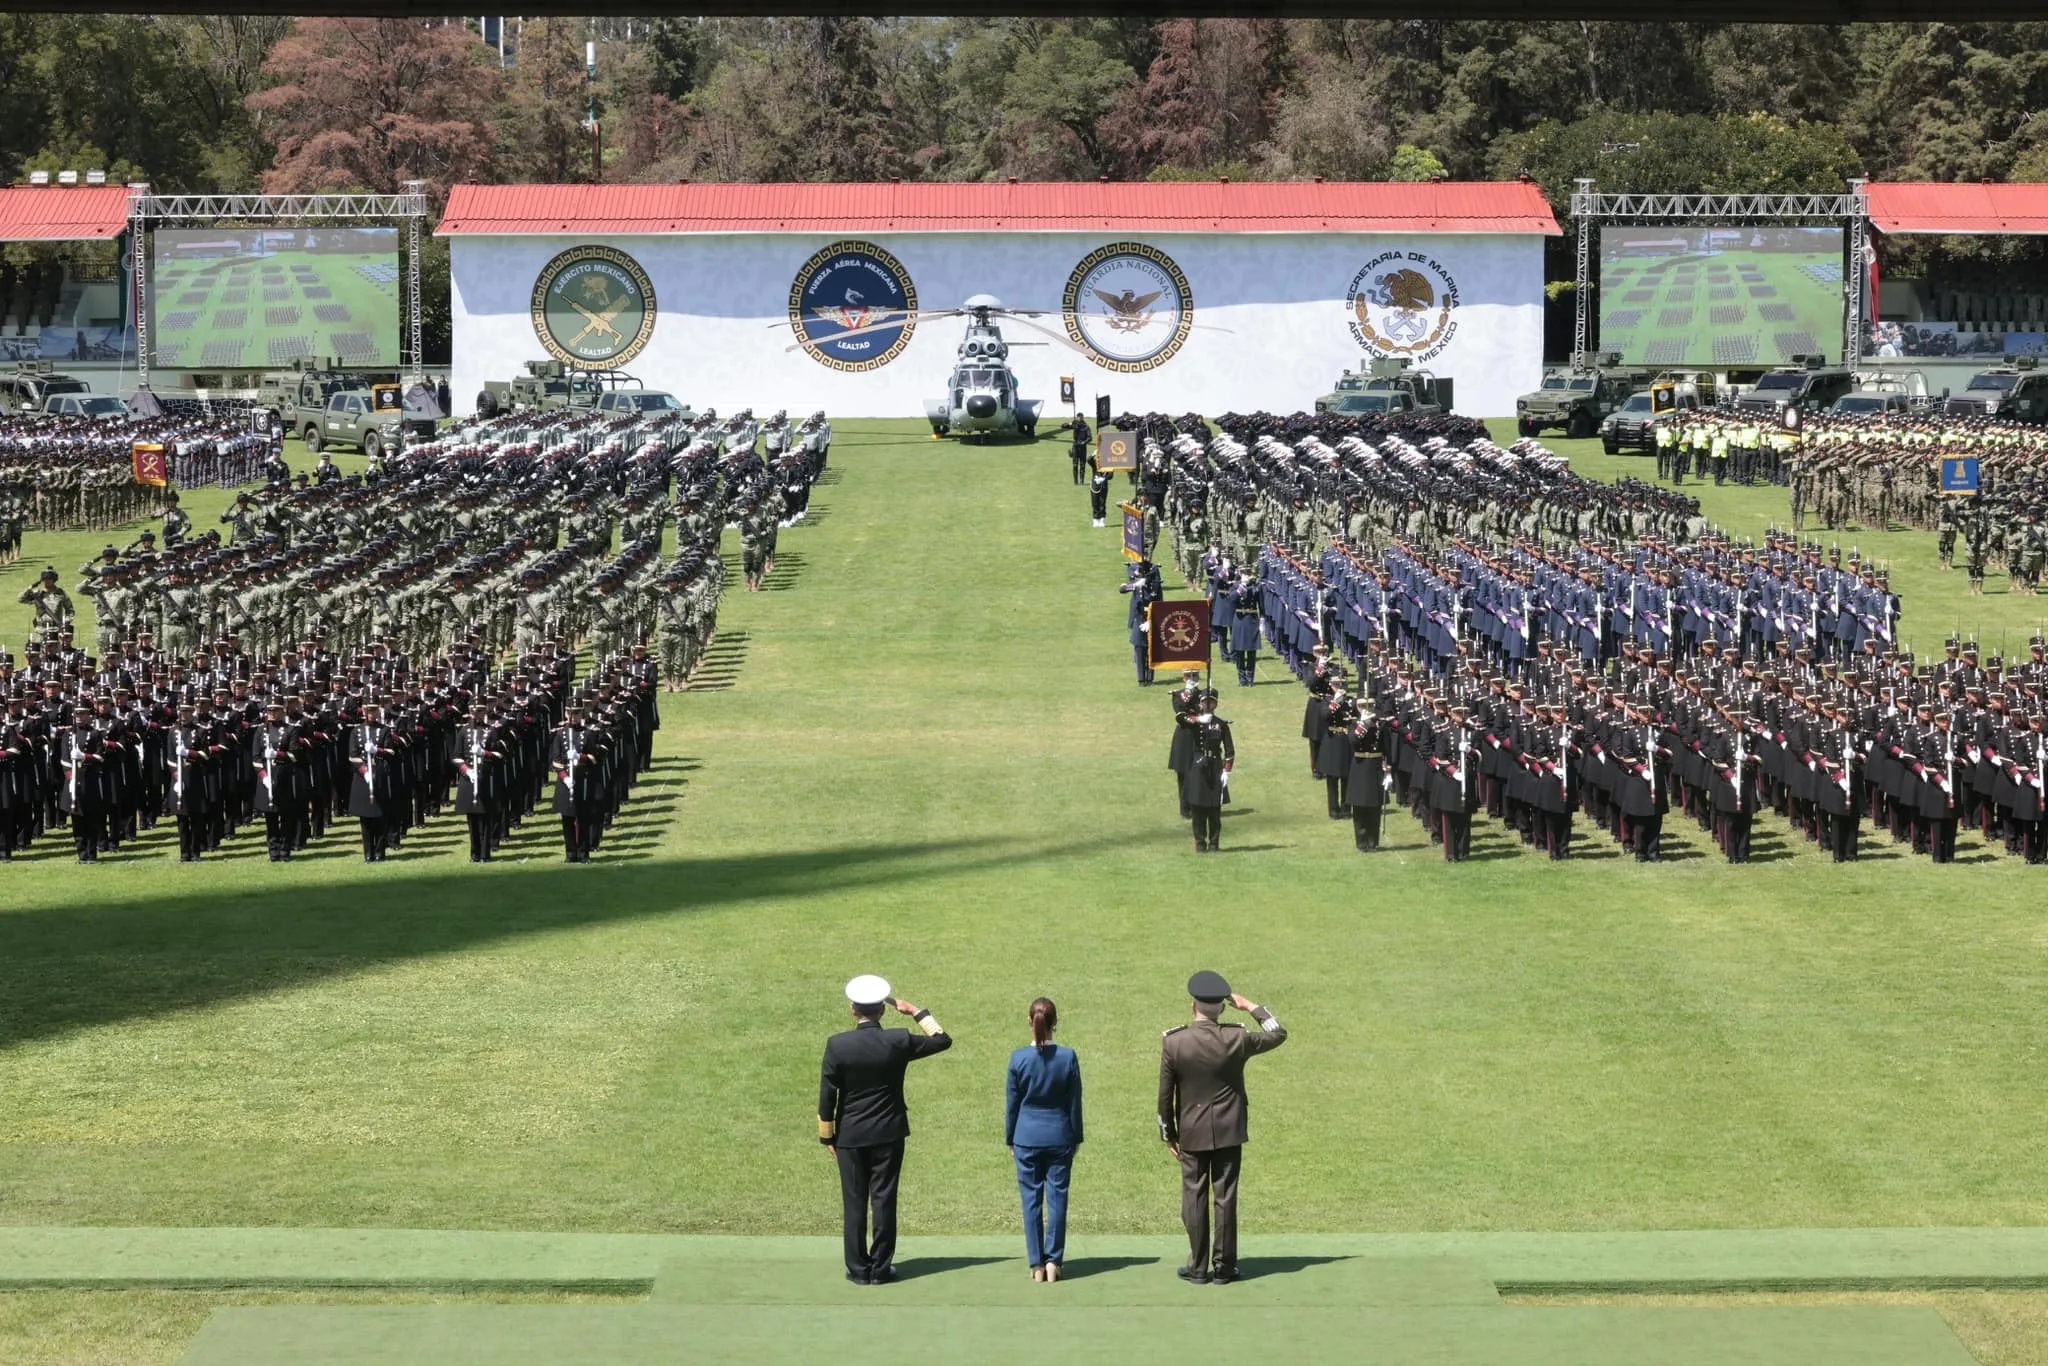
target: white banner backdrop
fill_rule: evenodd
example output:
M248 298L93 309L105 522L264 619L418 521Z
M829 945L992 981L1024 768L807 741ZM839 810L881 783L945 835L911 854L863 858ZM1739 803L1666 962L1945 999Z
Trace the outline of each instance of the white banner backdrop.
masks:
M836 417L922 417L924 400L942 395L964 326L955 319L924 319L894 359L860 372L833 369L794 345L788 321L792 288L815 254L840 242L869 242L894 257L913 284L920 309L955 308L973 294L992 294L1009 308L1045 311L1040 324L1063 336L1062 297L1078 284L1085 332L1110 357L1161 351L1142 372L1124 373L1012 322L1003 327L1011 351L1022 397L1044 399L1048 427L1066 416L1057 403L1059 376L1073 375L1082 407L1107 392L1116 411L1202 412L1303 410L1368 353L1407 354L1437 374L1454 378L1457 411L1480 417L1512 414L1514 397L1540 383L1543 346L1542 238L1532 235L988 233L603 236L452 236L453 388L456 410L469 413L486 379L509 379L546 354L531 323L532 286L548 261L569 248L593 243L627 253L648 273L659 312L647 348L622 368L698 408L824 411ZM1174 270L1186 281L1192 325L1176 349L1167 344L1179 320L1170 309ZM1122 292L1149 279L1166 282L1163 299ZM1093 291L1105 283L1129 310L1116 316ZM1121 242L1140 249L1103 263L1099 250Z

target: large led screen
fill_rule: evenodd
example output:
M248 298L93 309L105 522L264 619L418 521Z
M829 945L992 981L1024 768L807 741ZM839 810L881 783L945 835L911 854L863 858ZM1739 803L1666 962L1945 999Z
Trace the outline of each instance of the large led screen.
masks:
M1626 363L1656 366L1690 365L1735 368L1778 366L1803 353L1841 357L1843 318L1843 229L1836 227L1689 226L1606 228L1601 231L1599 349L1620 352Z
M159 229L153 239L150 319L153 365L194 370L279 368L301 358L330 359L349 366L392 367L398 365L400 276L396 227Z

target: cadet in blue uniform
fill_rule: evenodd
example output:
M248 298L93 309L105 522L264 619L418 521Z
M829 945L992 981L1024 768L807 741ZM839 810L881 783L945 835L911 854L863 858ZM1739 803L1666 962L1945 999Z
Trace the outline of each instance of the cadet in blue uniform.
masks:
M1149 663L1147 640L1149 606L1164 596L1157 567L1148 559L1137 561L1129 572L1129 577L1118 591L1131 597L1128 609L1128 636L1132 645L1138 685L1149 686L1153 682L1154 672Z

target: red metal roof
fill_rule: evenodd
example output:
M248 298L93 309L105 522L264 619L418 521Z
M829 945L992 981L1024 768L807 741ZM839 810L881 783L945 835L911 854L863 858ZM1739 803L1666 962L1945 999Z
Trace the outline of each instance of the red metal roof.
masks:
M1875 182L1866 186L1870 221L1884 233L2048 235L2048 183L1993 184L1891 183Z
M48 241L113 238L126 229L128 217L128 190L119 185L82 187L0 187L0 241Z
M1557 233L1561 230L1537 185L1525 182L1390 183L1226 182L915 183L587 185L460 185L453 188L438 234L588 234L655 235L690 233L1061 231L1164 232Z

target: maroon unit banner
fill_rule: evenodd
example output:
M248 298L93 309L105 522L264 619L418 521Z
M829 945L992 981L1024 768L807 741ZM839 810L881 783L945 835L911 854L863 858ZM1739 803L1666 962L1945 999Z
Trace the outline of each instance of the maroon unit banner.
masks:
M1210 663L1211 640L1210 623L1210 602L1206 599L1163 601L1152 604L1149 609L1147 640L1149 666L1153 668L1207 668Z
M134 482L140 485L163 487L168 484L170 471L168 455L164 444L153 442L133 442L131 449Z

